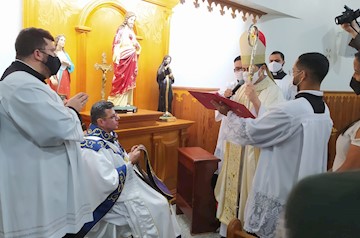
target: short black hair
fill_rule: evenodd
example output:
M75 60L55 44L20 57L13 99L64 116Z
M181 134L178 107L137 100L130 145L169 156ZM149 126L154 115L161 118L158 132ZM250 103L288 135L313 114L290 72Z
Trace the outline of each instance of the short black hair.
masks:
M20 31L20 32L17 37L15 42L16 58L21 59L30 55L37 49L41 49L45 47L46 43L44 39L45 38L49 40L54 41L54 37L48 31L40 28L36 28L32 27L30 28L26 28Z
M91 123L95 125L97 125L97 119L106 117L106 113L105 110L108 109L112 109L114 106L113 102L102 100L93 104L93 105L90 112L91 119Z
M284 61L285 59L284 54L282 52L278 51L274 51L269 55L272 55L279 54L282 60Z
M234 63L237 61L241 60L241 56L240 55L238 56L234 59Z
M300 55L296 64L299 69L306 70L317 83L321 84L321 83L327 74L329 69L329 62L328 60L323 54L315 52L309 52L311 53L307 53Z

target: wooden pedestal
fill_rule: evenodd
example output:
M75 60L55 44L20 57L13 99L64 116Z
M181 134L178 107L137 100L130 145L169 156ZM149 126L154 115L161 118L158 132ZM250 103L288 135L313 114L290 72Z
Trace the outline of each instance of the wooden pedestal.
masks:
M178 149L179 154L178 157L178 172L177 183L176 206L177 214L183 213L191 219L191 227L190 232L193 234L208 232L214 232L219 227L219 223L216 217L216 203L213 190L211 186L211 179L217 168L219 159L212 154L199 147L184 147Z

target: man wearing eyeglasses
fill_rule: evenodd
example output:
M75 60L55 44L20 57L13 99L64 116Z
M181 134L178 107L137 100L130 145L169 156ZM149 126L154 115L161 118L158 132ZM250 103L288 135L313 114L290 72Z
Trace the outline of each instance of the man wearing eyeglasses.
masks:
M27 28L20 31L15 43L16 59L6 70L0 80L0 237L19 237L34 238L43 237L60 238L69 233L75 233L87 222L92 220L92 212L86 189L83 163L80 157L80 143L83 139L83 134L79 113L87 101L88 96L84 93L80 93L67 101L66 106L59 96L46 84L45 79L57 73L61 63L54 53L55 48L53 36L47 31L39 28Z
M119 122L119 118L117 114L114 110L114 103L107 101L98 101L91 107L91 124L86 135L85 140L82 144L82 155L85 161L87 169L89 173L88 182L91 192L91 203L94 209L94 218L102 218L87 235L88 238L95 238L104 237L108 238L129 237L155 237L174 238L180 236L180 230L175 217L175 213L164 196L152 188L136 175L134 164L138 162L141 152L138 145L133 146L128 154L117 140L117 134L113 131L118 128Z

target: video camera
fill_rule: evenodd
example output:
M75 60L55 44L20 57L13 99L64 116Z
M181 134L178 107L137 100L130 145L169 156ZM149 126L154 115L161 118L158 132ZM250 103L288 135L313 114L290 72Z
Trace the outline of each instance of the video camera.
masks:
M339 25L346 23L350 23L354 20L358 18L360 15L360 9L358 9L355 11L351 9L345 5L345 7L344 5L345 10L342 15L335 17L335 22L338 26Z

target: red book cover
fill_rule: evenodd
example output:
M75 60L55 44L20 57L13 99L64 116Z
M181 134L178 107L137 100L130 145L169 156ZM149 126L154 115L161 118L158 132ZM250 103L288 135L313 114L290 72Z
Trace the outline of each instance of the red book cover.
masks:
M216 92L207 92L193 91L189 91L189 93L193 96L202 104L208 109L217 110L211 102L213 100L217 102L218 103L220 103L220 101L225 104L236 114L240 117L247 118L255 118L255 117L244 105L231 100L223 96Z

